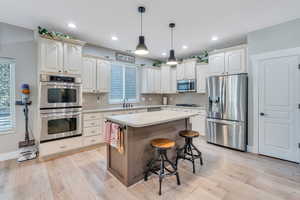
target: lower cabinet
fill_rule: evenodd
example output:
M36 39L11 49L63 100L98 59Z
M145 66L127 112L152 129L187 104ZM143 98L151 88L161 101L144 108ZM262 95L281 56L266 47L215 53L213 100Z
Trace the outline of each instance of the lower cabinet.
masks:
M83 135L84 137L83 142L83 146L87 146L96 144L104 142L103 136L104 132L103 129L104 122L104 118L102 113L88 113L83 115Z
M205 136L206 134L206 116L201 114L196 115L198 116L191 117L192 130L195 131L199 132L200 135Z

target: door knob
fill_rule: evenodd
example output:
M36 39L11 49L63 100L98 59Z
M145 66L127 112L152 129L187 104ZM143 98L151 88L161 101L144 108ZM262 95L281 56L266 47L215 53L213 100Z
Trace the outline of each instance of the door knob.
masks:
M260 116L264 116L266 114L262 112L261 111Z

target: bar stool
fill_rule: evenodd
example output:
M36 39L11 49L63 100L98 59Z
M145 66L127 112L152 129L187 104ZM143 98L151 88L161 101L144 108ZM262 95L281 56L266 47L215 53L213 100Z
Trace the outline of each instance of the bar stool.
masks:
M165 176L169 176L176 175L177 183L179 185L180 185L180 181L178 172L177 171L176 165L169 160L167 156L167 151L175 146L175 142L172 140L164 138L158 138L160 139L155 139L151 141L151 144L153 148L155 148L158 153L159 154L147 164L147 169L145 172L144 176L144 180L147 181L148 180L148 176L151 172L159 176L159 195L161 195L161 193L162 181ZM167 168L166 164L169 164L170 166L171 167ZM157 163L159 163L159 166L157 166Z
M193 138L199 137L199 133L195 131L187 130L182 130L184 131L180 131L179 134L180 136L185 138L185 145L181 148L177 150L176 166L176 168L178 164L178 160L181 159L187 160L192 162L193 166L193 173L195 173L195 161L196 159L200 159L200 164L203 165L202 154L195 146L193 143ZM198 154L195 154L196 153Z

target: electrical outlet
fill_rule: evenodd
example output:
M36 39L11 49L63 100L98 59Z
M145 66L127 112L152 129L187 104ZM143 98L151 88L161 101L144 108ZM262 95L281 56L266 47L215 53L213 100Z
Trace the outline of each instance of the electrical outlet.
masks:
M100 104L101 102L100 96L97 96L97 103Z

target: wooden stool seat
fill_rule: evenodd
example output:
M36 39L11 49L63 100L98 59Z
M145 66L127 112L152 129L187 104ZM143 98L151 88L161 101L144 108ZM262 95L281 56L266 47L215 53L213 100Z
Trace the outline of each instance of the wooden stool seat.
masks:
M175 146L175 142L172 140L165 138L157 138L159 139L155 139L151 141L151 145L156 148L163 149L167 149L171 148Z
M199 132L194 131L190 130L182 130L184 131L180 131L179 134L181 137L186 137L190 138L199 137L200 133L199 135Z

